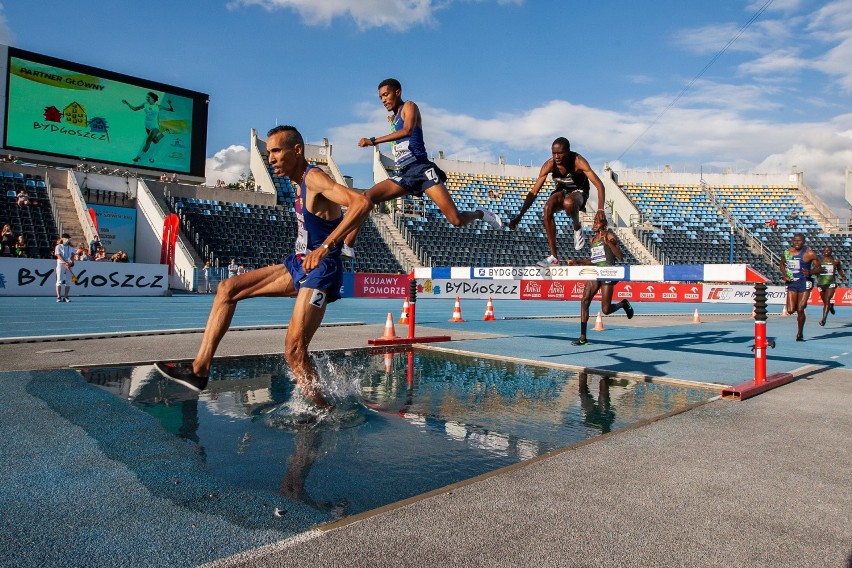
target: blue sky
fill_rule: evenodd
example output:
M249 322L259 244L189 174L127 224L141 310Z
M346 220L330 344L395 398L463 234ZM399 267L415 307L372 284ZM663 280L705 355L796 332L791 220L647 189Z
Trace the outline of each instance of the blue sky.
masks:
M608 161L616 168L659 169L668 164L676 171L724 171L788 172L793 164L805 173L805 181L843 217L850 216L844 198L845 170L852 162L852 0L821 2L805 0L629 1L579 2L532 0L241 0L168 1L18 0L0 4L0 43L211 94L207 149L210 178L236 176L246 167L250 128L264 132L276 123L296 124L311 143L329 138L338 164L361 188L371 185L370 151L356 147L358 138L387 132L386 114L377 97L377 82L390 76L403 83L403 97L417 102L423 114L427 148L451 158L539 165L549 156L550 141L564 134L598 171ZM759 10L760 15L700 77L696 77Z

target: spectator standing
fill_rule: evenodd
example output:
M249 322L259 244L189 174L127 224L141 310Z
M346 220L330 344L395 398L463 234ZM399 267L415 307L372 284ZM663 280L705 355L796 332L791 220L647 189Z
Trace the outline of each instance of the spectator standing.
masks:
M2 235L0 235L0 256L12 257L16 240L15 236L11 229L10 225L7 224L3 226Z
M95 234L90 242L89 247L89 255L92 259L96 259L99 251L102 247L102 245L98 234Z
M239 266L236 263L236 259L232 258L227 268L228 272L228 278L232 278L238 275Z
M202 269L202 273L204 286L204 293L209 294L212 292L211 280L212 274L211 275L212 269L211 264L208 260Z
M58 240L54 250L54 255L57 261L56 270L56 302L62 302L62 288L64 285L64 302L70 302L70 286L73 275L70 269L73 267L74 263L73 259L74 249L70 241L70 235L67 233L63 233L62 237Z

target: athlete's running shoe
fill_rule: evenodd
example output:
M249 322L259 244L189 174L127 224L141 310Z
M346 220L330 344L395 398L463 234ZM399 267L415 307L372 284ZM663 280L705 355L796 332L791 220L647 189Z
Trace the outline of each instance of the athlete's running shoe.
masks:
M492 229L500 229L503 227L503 223L499 215L483 208L478 208L475 210L483 213L483 217L482 220L489 225Z
M623 302L624 310L628 319L632 319L634 315L634 309L630 303L627 299L624 299Z
M835 315L835 309L833 301L832 303L829 303L829 312L833 315Z
M559 261L555 256L551 255L546 258L536 263L539 266L546 267L559 265Z
M587 340L584 336L580 336L577 340L571 342L571 345L578 346L583 346L588 344Z
M354 260L355 254L354 248L344 243L341 249L341 258L345 259Z
M799 342L803 342L805 341L802 335L797 335L796 337L796 341Z
M586 241L581 229L574 231L574 242L575 250L581 250L585 247Z
M165 377L173 381L181 384L195 391L202 391L207 387L208 381L208 377L203 377L194 373L190 364L179 364L167 362L157 362L155 365L156 370Z
M826 319L824 318L818 322L820 326L824 327L826 323Z

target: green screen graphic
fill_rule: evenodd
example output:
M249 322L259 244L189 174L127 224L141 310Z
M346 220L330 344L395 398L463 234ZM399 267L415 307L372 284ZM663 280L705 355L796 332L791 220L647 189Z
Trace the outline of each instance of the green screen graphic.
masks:
M101 161L187 173L191 171L193 99L160 90L154 90L140 86L12 56L9 61L6 146L68 156L76 159Z

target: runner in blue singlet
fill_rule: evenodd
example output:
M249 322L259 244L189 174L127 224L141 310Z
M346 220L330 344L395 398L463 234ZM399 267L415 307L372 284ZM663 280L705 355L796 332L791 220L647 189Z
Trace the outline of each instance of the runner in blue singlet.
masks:
M386 180L379 182L366 192L372 203L377 204L406 195L421 196L425 193L439 208L452 226L462 226L480 219L495 229L500 229L503 225L499 216L483 208L478 208L474 211L459 212L445 185L446 175L438 166L429 160L423 139L422 118L418 107L414 102L402 100L401 85L396 79L386 79L379 84L379 96L386 109L391 113L391 133L380 137L360 138L358 147L376 146L390 141L397 173ZM357 236L357 230L346 237L343 255L349 257L354 255L352 248Z
M228 329L238 302L248 298L263 296L274 297L297 296L285 340L285 357L306 397L319 406L324 408L330 404L316 386L317 373L307 351L310 341L322 322L327 304L340 298L342 280L341 243L346 234L363 223L372 207L366 196L334 182L321 170L309 165L304 156L304 144L301 134L293 126L278 126L269 131L266 145L269 162L277 176L286 176L299 182L297 209L298 224L295 250L282 265L269 266L224 280L219 285L197 356L190 365L160 362L155 365L163 375L198 391L206 388L213 357L220 341Z
M797 313L797 332L796 341L803 341L803 328L806 318L805 311L813 285L811 277L822 272L822 268L818 257L809 247L805 246L805 235L797 232L792 238L791 247L784 251L781 259L780 268L782 280L786 285L787 290L786 299L786 310L788 314Z

